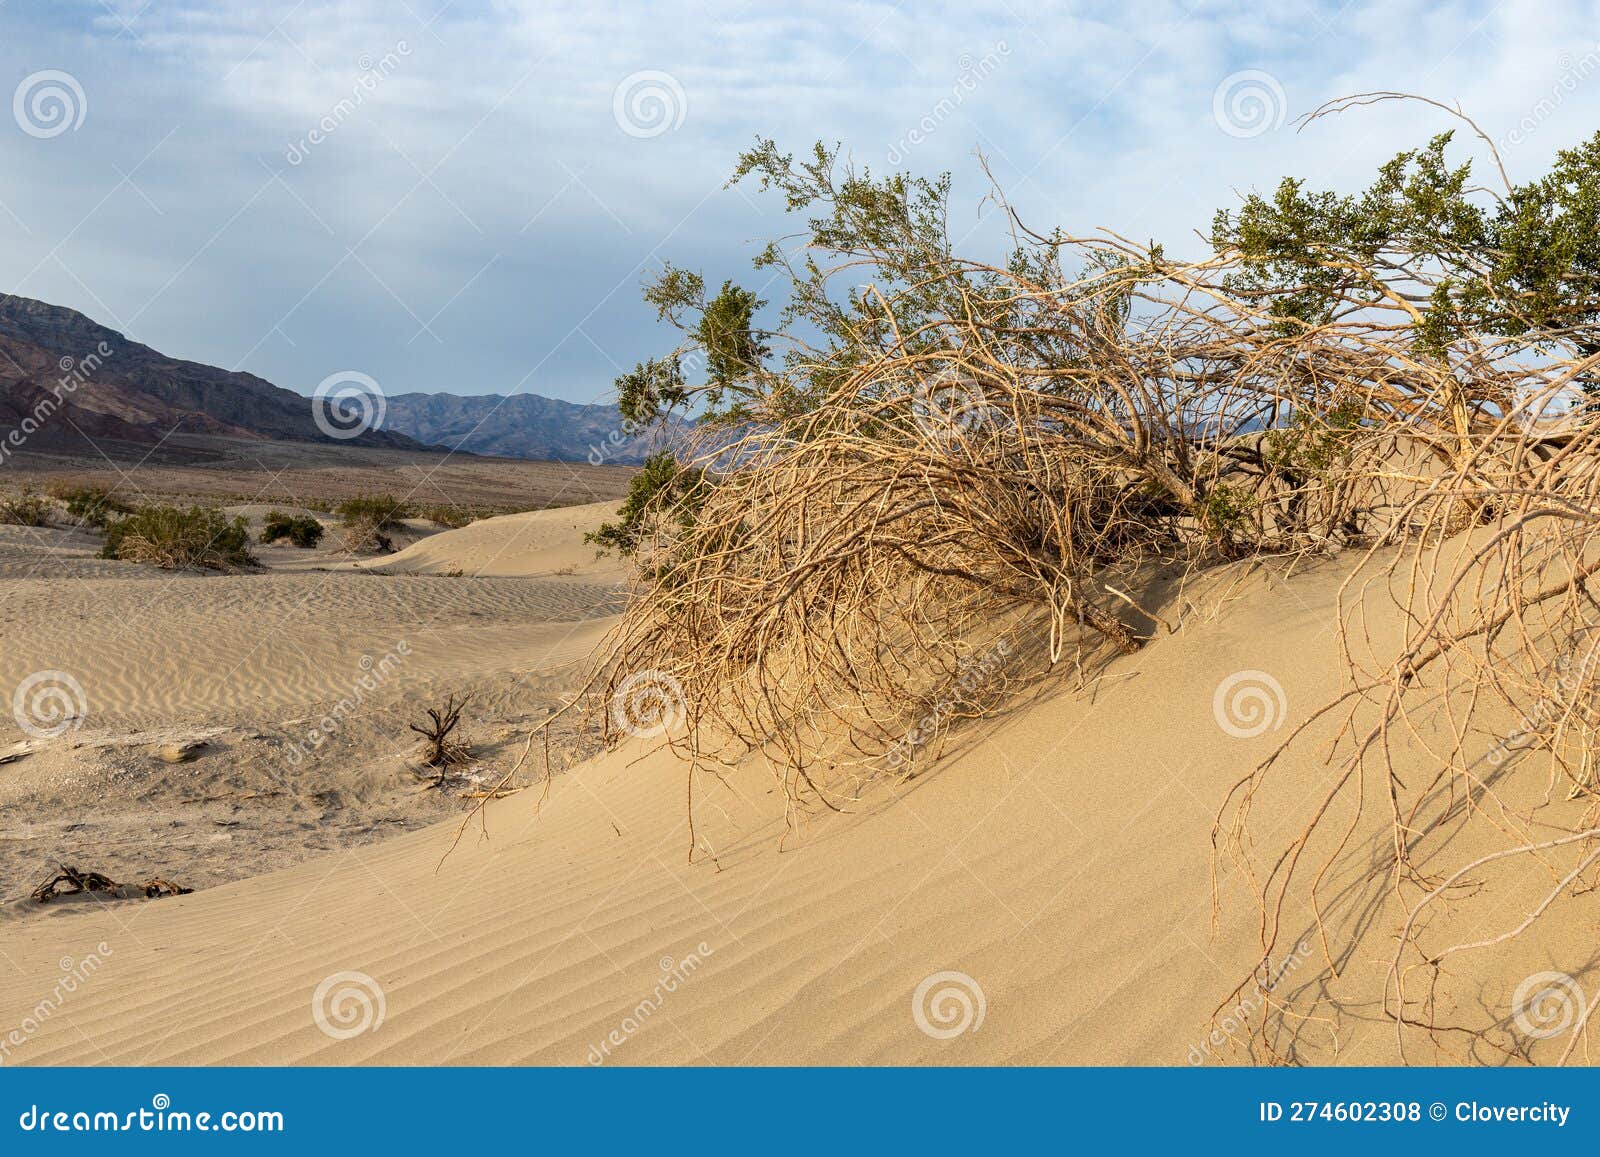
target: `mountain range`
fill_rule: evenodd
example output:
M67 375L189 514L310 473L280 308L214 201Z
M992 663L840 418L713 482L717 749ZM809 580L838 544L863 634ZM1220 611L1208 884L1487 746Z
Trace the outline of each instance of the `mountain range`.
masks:
M158 446L177 436L207 436L423 450L434 449L518 458L634 465L643 459L650 439L629 434L615 405L579 405L532 394L469 396L410 393L387 398L380 426L348 439L332 439L316 424L312 399L254 375L169 357L71 309L15 295L0 297L0 453L22 448L99 453L104 442Z
M307 397L253 375L169 357L70 309L14 295L0 298L0 438L8 431L22 431L35 449L81 448L100 439L159 444L175 433L308 442L333 442L315 424L312 403ZM419 450L425 445L396 431L372 430L348 440L351 444Z
M616 405L579 404L532 394L458 396L446 393L407 393L388 398L383 428L408 435L422 442L483 455L565 461L587 460L595 464L637 464L645 458L653 441L647 434L632 434Z

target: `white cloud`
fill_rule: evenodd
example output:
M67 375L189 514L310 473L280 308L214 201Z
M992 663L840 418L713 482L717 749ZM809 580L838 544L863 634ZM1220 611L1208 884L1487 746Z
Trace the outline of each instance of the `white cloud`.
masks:
M1357 187L1383 158L1447 126L1441 113L1392 104L1295 131L1292 120L1331 96L1367 88L1407 89L1460 103L1500 137L1559 83L1562 57L1595 50L1594 5L1387 4L1238 6L1215 3L812 4L792 10L718 0L646 5L422 0L113 4L94 2L26 14L0 6L0 80L10 85L43 67L71 70L89 95L84 129L47 141L0 129L0 279L8 289L76 306L172 353L248 369L303 389L337 369L362 368L390 389L534 390L590 398L660 340L637 294L641 266L668 256L719 277L740 275L757 241L790 229L773 202L721 187L738 151L760 132L798 150L817 138L844 140L856 158L881 170L897 152L910 169L957 172L957 230L974 225L983 185L973 155L981 147L1029 220L1081 230L1103 225L1180 243L1240 190L1268 188L1287 172L1330 186ZM1222 78L1245 68L1271 72L1287 100L1285 126L1250 138L1228 136L1212 121L1212 95ZM1600 124L1600 75L1564 94L1506 159L1523 178ZM643 139L613 121L613 92L624 77L646 70L670 73L686 100L681 127ZM390 54L399 61L351 110L347 105L368 66ZM326 116L337 122L295 165L286 156ZM996 65L970 86L962 80L1004 43Z

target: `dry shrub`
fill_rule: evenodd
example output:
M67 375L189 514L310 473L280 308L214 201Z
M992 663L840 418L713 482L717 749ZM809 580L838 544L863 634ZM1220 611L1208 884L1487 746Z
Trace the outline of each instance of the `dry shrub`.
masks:
M469 694L457 702L453 692L442 706L424 709L429 721L425 725L409 724L409 729L424 737L425 743L422 759L423 764L437 771L436 785L444 785L450 767L471 762L471 746L451 737L461 723L462 712L472 698Z
M1449 424L1438 371L1417 364L1409 376L1362 337L1330 326L1286 341L1271 317L1226 293L1227 258L1192 266L1160 261L1131 245L1105 238L1055 242L1032 270L980 268L953 259L938 266L962 312L921 316L913 344L887 298L880 305L894 339L853 366L799 415L784 412L794 388L746 404L738 438L708 430L687 454L698 474L667 495L636 544L648 579L614 641L604 685L611 698L643 670L680 692L688 727L669 734L696 766L711 766L760 745L776 754L792 811L807 799L835 807L873 773L911 771L951 721L980 712L1022 674L1003 663L964 710L939 712L929 729L926 710L994 650L1042 635L1047 666L1070 658L1075 672L1098 653L1135 651L1157 621L1142 595L1153 579L1251 555L1322 550L1367 542L1374 510L1407 481L1390 467L1397 414ZM1091 274L1068 277L1070 248ZM1454 442L1433 448L1448 461ZM981 273L981 296L967 287Z
M763 142L739 166L811 212L804 248L763 254L792 284L781 326L761 331L751 319L763 303L731 283L711 297L698 277L669 266L645 296L687 335L679 349L619 380L626 415L638 421L699 401L710 407L693 440L646 465L619 521L596 537L637 554L641 583L590 684L614 732L662 736L688 760L691 800L696 775L762 752L780 777L792 824L812 804L841 808L871 776L909 774L955 720L989 713L1018 680L1140 645L1156 620L1145 596L1155 585L1238 559L1352 548L1366 552L1339 620L1352 683L1234 788L1214 830L1217 870L1245 878L1261 911L1260 962L1235 993L1272 975L1308 923L1322 971L1291 994L1273 993L1243 1042L1258 1059L1296 1061L1305 1026L1332 1022L1322 982L1341 973L1362 934L1400 905L1387 990L1364 995L1393 1020L1401 1056L1418 1034L1463 1056L1486 1041L1500 1061L1530 1053L1500 1032L1511 1014L1445 998L1453 957L1499 952L1544 918L1581 907L1600 879L1600 825L1595 778L1595 570L1600 567L1600 427L1595 418L1600 138L1562 158L1549 181L1488 198L1444 158L1448 136L1398 159L1360 199L1316 198L1293 183L1217 222L1208 258L1186 262L1112 235L1035 234L1010 212L1015 253L1002 265L957 257L945 231L944 185L854 174L822 147L800 164ZM1327 720L1342 720L1331 774L1302 831L1287 840L1253 822L1251 805L1282 759ZM1367 653L1363 593L1372 574L1383 576L1407 633L1399 653ZM1523 916L1473 901L1480 878L1519 863L1515 889L1534 889ZM1044 641L1037 670L992 659L1035 634ZM1433 774L1402 779L1395 758L1408 745L1431 754ZM1330 936L1323 916L1336 880L1339 903L1362 914ZM1485 765L1509 718L1517 756ZM1563 1061L1584 1037L1591 1000L1571 1039L1543 1048ZM708 367L704 386L689 384L681 361L692 355ZM1547 421L1546 404L1578 398L1559 429ZM1360 825L1374 813L1386 818L1376 846ZM1581 978L1593 949L1564 965Z
M465 507L452 503L444 503L418 507L415 515L450 529L459 529L479 520L495 516L494 512L486 508Z
M303 549L314 549L322 539L325 529L320 521L314 517L293 515L279 510L271 510L265 518L260 538L262 544L269 544L286 538L296 547Z
M386 552L392 549L391 533L401 528L403 520L411 514L404 501L385 495L361 495L339 503L333 510L343 523L345 549L358 553Z
M51 494L65 505L66 512L82 526L102 530L113 517L131 513L135 508L105 487L89 486L60 486L51 488Z
M47 527L55 505L48 499L28 489L15 496L0 495L0 525L11 525L29 527Z
M255 566L256 560L249 550L250 535L248 525L241 516L230 519L215 509L197 506L186 508L157 505L144 507L107 523L102 557L143 563L167 569L205 569L229 571Z

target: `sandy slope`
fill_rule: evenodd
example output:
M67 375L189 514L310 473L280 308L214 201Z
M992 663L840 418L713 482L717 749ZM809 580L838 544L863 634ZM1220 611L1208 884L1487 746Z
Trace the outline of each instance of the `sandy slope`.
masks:
M624 569L614 555L601 556L594 547L583 543L583 534L596 528L600 520L596 514L615 509L607 503L518 513L481 520L446 535L427 537L392 555L359 563L361 567L386 574L415 574L434 575L459 573L474 577L579 575L607 582L621 581Z
M1231 783L1340 684L1329 611L1344 568L1329 563L1287 585L1252 576L1170 616L1182 623L1134 657L1114 662L1092 694L1071 694L1057 681L968 739L930 774L848 816L819 818L783 847L772 781L757 767L697 792L697 833L704 851L689 864L683 769L666 753L636 742L556 779L546 801L529 791L489 807L487 840L474 828L448 858L455 825L443 825L192 896L36 919L7 930L0 981L0 1024L16 1023L48 995L63 963L99 954L102 967L13 1051L15 1062L618 1063L1189 1063L1198 1057L1216 1008L1255 959L1256 916L1236 875L1224 874L1220 919L1212 914L1210 831L1215 807ZM1359 947L1346 964L1338 1060L1391 1061L1391 1028L1369 1003L1394 923L1376 898L1380 918L1344 929ZM1264 735L1239 739L1219 726L1212 696L1227 674L1263 670L1281 682L1289 710ZM943 1039L922 1030L914 1005L920 984L942 972L984 1009L981 1026ZM1327 770L1303 756L1257 805L1266 837L1294 829ZM1494 1007L1538 959L1490 960L1472 997ZM340 1013L360 1028L361 1004L327 995L341 988L382 994L382 1023L347 1035ZM1307 1041L1308 1057L1333 1058L1331 1036ZM1291 941L1312 931L1305 912L1289 912ZM922 1021L938 1029L938 1006L923 1002Z

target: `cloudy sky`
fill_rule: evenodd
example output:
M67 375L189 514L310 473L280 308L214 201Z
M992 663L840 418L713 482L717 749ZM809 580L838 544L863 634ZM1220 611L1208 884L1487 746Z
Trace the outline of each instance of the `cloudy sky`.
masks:
M1179 250L1220 206L1291 173L1331 187L1359 188L1379 161L1447 126L1442 113L1390 105L1296 131L1294 119L1332 96L1374 89L1403 89L1462 104L1501 145L1513 181L1536 175L1555 151L1600 129L1600 5L1593 3L1282 3L970 1L961 4L841 2L540 3L533 0L0 0L0 174L0 290L71 306L167 353L252 372L305 393L337 371L369 373L386 391L535 392L584 402L608 396L614 375L666 341L637 295L643 276L663 259L756 284L748 262L761 240L790 230L777 203L723 184L738 151L761 133L797 150L818 138L841 141L864 165L956 174L955 233L980 252L996 240L982 216L979 150L1030 223L1162 239Z

